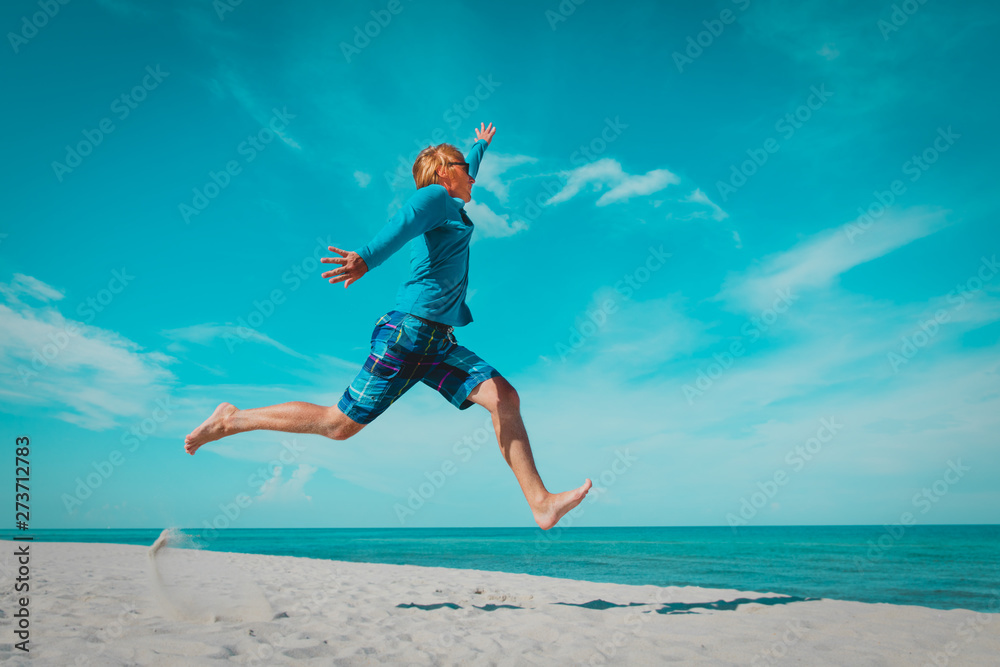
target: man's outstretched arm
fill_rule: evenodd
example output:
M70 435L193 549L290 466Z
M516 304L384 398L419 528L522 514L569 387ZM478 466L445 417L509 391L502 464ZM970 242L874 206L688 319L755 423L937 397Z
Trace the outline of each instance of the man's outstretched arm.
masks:
M322 257L320 262L340 264L341 267L321 274L323 278L328 278L331 284L344 281L346 287L362 277L365 273L381 264L410 240L436 227L445 218L444 199L448 192L441 186L428 186L418 190L390 220L369 243L356 251L345 251L329 245L329 250L338 253L340 257Z
M477 140L466 157L466 161L469 165L469 175L474 179L476 178L480 164L486 149L491 142L496 130L491 123L487 126L481 122L481 126L475 130Z

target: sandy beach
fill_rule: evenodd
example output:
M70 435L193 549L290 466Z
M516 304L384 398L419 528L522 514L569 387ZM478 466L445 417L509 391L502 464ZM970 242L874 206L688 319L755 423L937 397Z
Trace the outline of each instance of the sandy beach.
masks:
M995 665L1000 655L1000 614L793 597L780 594L684 587L630 586L496 572L374 564L164 548L152 555L146 546L42 542L30 544L29 645L32 665L362 665L377 664L476 665L665 664L763 665L778 664L843 665ZM4 542L0 570L0 632L0 663L28 665L29 657L16 648L21 593L13 592L19 566L13 554L20 543Z

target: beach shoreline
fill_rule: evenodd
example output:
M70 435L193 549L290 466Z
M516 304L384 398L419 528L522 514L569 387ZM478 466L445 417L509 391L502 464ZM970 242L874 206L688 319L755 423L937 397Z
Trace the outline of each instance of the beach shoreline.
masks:
M1000 614L796 597L773 593L689 587L638 586L489 571L335 561L314 558L178 549L166 545L152 558L148 547L98 543L30 542L29 655L15 647L20 593L14 593L19 542L4 541L0 570L0 626L5 638L0 644L0 659L11 664L33 664L73 665L364 664L661 664L665 662L746 665L791 664L986 665L1000 655Z

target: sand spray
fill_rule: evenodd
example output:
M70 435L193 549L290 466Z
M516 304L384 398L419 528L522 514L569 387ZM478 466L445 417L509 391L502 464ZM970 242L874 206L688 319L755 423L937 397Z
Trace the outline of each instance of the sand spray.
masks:
M231 554L199 551L197 542L177 528L166 528L148 550L149 573L152 596L164 614L178 619L199 623L254 621L273 620L274 611L261 590L252 577L239 566Z

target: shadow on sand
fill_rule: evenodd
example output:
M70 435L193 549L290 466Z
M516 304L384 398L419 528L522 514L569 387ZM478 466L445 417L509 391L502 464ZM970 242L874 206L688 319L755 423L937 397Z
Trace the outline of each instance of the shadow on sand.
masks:
M821 598L807 598L791 596L775 597L741 598L730 601L719 600L712 602L688 603L676 603L664 604L660 609L654 610L659 614L675 614L696 613L692 610L700 609L715 610L736 610L740 605L751 604L759 604L769 606L817 600Z
M759 604L769 606L818 600L821 598L788 596L774 597L740 598L730 601L720 600L709 602L687 603L668 603L659 608L649 610L659 614L691 614L700 609L711 610L736 610L739 606L749 604ZM640 603L632 602L625 604L618 604L599 599L584 603L556 602L552 604L577 607L594 610L604 610L614 608L651 606L656 603ZM398 604L396 608L415 608L423 610L434 610L443 608L458 609L463 607L454 603L440 603L423 605L414 603ZM490 612L500 609L524 609L520 606L503 604L499 605L491 604L481 606L471 605L475 608Z

